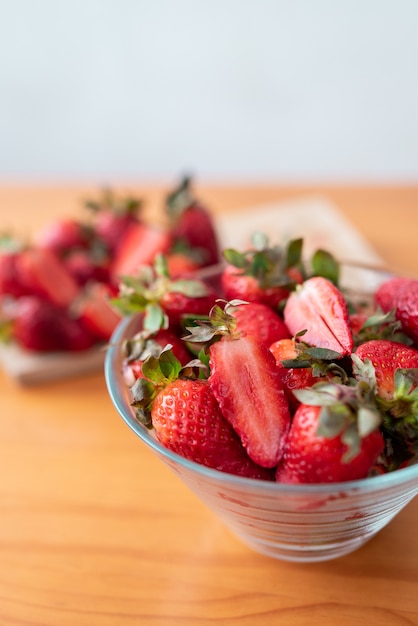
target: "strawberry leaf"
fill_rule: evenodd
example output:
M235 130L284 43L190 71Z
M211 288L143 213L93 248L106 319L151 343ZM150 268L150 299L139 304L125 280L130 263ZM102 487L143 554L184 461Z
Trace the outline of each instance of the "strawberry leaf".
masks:
M368 435L379 427L382 421L380 413L374 408L369 407L365 406L360 406L357 413L357 427L360 438L366 437Z
M168 328L168 318L161 307L157 304L147 304L145 308L145 313L144 317L143 326L145 330L151 332L155 332L162 328L164 329Z
M314 276L321 276L330 280L334 284L338 286L340 274L340 269L339 264L333 256L327 251L319 248L313 255L311 260L312 272Z
M291 240L288 244L286 252L286 262L285 264L287 269L300 265L302 257L303 239L299 238L300 239Z

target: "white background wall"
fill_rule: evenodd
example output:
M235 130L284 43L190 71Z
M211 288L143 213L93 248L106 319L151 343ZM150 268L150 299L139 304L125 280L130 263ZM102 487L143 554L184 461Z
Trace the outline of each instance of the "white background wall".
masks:
M207 180L344 181L418 182L418 0L0 0L0 181L72 180L109 178L150 180L175 176L186 169Z

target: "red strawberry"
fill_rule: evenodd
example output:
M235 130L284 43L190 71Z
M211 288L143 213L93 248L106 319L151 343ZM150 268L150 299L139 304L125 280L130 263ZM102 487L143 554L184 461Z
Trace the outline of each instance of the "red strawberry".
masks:
M240 304L231 309L231 313L237 320L236 330L242 334L254 335L261 342L268 348L275 341L286 338L290 338L290 334L284 322L276 312L268 306L261 303L253 302L254 303Z
M108 341L120 320L121 316L112 305L110 301L111 296L113 295L109 286L102 283L92 283L76 304L74 308L83 327L98 341Z
M108 250L113 255L119 246L122 239L126 232L133 223L140 223L139 214L142 204L141 200L133 197L117 198L110 189L105 189L100 199L96 201L92 200L87 201L84 206L94 213L93 227L97 238L104 243Z
M174 355L184 367L190 361L192 357L185 344L177 335L170 331L165 329L161 329L154 333L150 333L146 331L139 332L126 343L125 349L126 353L122 365L125 381L128 386L132 386L137 378L143 377L142 366L146 358L151 355L158 358L162 352L169 344Z
M93 339L80 325L77 320L73 319L62 309L47 301L34 296L24 296L17 301L16 311L13 323L13 336L19 345L29 350L40 352L65 351L79 351L89 349L93 344Z
M380 430L376 427L360 438L358 450L350 454L348 443L344 439L344 435L348 430L348 424L344 425L347 430L342 429L336 433L331 430L325 434L321 434L320 426L321 406L316 406L301 404L295 413L287 440L283 457L276 472L276 480L285 483L323 483L336 482L360 479L367 476L375 464L384 447L384 441Z
M374 296L375 303L381 308L384 313L396 308L398 298L399 294L406 284L407 286L411 281L415 283L414 279L411 279L403 277L395 276L383 282L376 290Z
M0 295L9 295L17 298L28 294L28 288L22 283L18 267L19 252L5 252L0 254Z
M284 311L284 320L293 336L305 329L304 342L319 347L330 349L339 352L342 356L350 354L353 348L353 338L350 325L348 306L341 291L329 280L321 276L316 276L307 280L295 291L291 293L286 303Z
M166 203L166 211L170 220L170 228L174 243L188 248L199 254L201 266L215 265L220 259L220 252L218 238L215 225L209 210L193 197L190 186L190 179L186 177L181 183L168 197Z
M368 341L376 339L383 339L400 342L409 345L413 343L411 338L402 332L401 323L396 320L395 310L393 309L384 314L379 308L378 310L369 315L364 311L360 311L350 314L350 322L354 343L357 346Z
M158 359L151 357L144 363L143 370L147 380L139 378L132 389L134 401L133 406L137 408L139 419L152 426L160 443L165 447L190 460L221 471L252 478L272 480L272 474L264 468L257 466L247 455L238 437L221 413L218 405L207 380L190 378L190 370L187 374L187 378L181 378L181 365L173 356L171 351L164 351Z
M61 256L65 255L69 251L75 248L84 248L88 246L91 238L91 230L84 224L80 221L73 219L61 219L50 223L36 233L34 240L34 246L51 250Z
M270 247L267 238L258 233L253 239L254 249L248 250L242 253L231 249L225 249L223 253L228 264L222 274L222 287L227 300L240 299L246 301L264 303L275 309L286 299L296 283L301 282L302 278L301 254L302 246L302 239L290 241L284 250L278 246Z
M396 318L401 324L403 330L418 346L418 280L405 278L392 278L379 287L375 294L375 300L385 313L394 308Z
M400 368L418 368L418 350L410 346L388 340L371 340L362 344L357 348L355 353L363 362L367 359L370 360L374 368L378 393L383 398L387 400L392 400L395 392L395 371Z
M184 252L174 252L172 251L167 254L167 263L168 267L169 275L173 278L190 275L196 272L201 266L191 255Z
M293 392L296 389L303 389L311 386L323 379L318 373L315 377L311 361L301 361L299 355L298 346L293 339L284 338L273 343L269 348L275 358L281 380L288 397L289 403L292 408L296 409L299 403ZM294 363L294 368L286 364L290 364Z
M117 282L124 275L136 275L142 266L149 265L153 263L157 254L165 253L170 247L171 239L169 234L161 229L138 222L130 224L121 239L111 266L111 274Z
M108 264L106 260L96 261L93 254L88 250L75 249L75 250L68 253L64 260L65 265L71 274L80 286L84 286L91 281L108 283L110 279Z
M80 287L57 254L51 250L39 248L30 248L21 252L16 261L16 266L20 280L29 293L40 296L59 306L66 307L72 303L80 292Z

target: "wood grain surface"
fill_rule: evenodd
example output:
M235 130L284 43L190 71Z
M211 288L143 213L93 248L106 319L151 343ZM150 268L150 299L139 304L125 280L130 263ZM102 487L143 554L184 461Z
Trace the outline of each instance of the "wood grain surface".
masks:
M143 446L117 415L108 396L102 373L24 389L0 372L0 626L99 626L156 625L178 626L239 625L398 626L418 625L418 498L408 505L406 509L362 549L338 560L309 565L281 562L255 553L237 540L185 486ZM330 198L364 235L388 265L402 273L418 275L418 187L284 187L202 186L197 192L215 211L224 212L315 192ZM49 186L37 187L0 187L0 227L28 233L58 215L78 215L82 198L97 192L94 186ZM156 213L164 193L164 186L123 186L148 198L147 211Z

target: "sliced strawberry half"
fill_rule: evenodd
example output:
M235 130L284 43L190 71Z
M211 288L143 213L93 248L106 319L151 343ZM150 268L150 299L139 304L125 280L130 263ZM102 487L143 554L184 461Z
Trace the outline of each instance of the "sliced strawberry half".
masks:
M117 280L122 276L136 274L139 268L144 265L151 265L158 253L165 253L169 248L171 242L171 238L169 234L163 230L139 222L137 223L132 223L126 230L119 244L111 269L112 276Z
M34 248L23 250L16 260L16 266L21 284L25 285L30 293L38 295L45 298L56 305L65 308L71 304L80 292L80 288L76 281L56 253L48 249Z
M309 344L333 350L344 356L352 353L353 347L353 338L350 325L348 306L342 292L329 280L323 277L317 276L307 280L289 296L284 311L284 320L290 332L295 335L305 329L304 341Z
M274 358L270 351L253 336L247 335L236 339L226 336L210 346L210 373L209 381L223 414L238 434L248 454L255 462L264 467L276 467L283 453L284 445L290 425L290 415L288 402L279 377Z
M80 322L87 331L98 341L108 341L117 325L121 319L121 315L114 309L110 302L111 292L109 287L103 283L95 283L90 286L85 295L75 306Z

